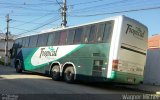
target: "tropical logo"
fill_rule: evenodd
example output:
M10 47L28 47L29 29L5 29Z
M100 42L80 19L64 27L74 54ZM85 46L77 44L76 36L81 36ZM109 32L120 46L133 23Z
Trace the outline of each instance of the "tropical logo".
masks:
M78 48L82 46L80 45L72 45L68 46L66 45L64 46L56 46L46 47L42 47L38 48L31 58L31 64L34 66L38 66L43 64L47 64L48 63L62 58L73 52Z
M44 55L44 57L51 56L57 56L58 46L56 49L52 47L48 47L47 51L46 48L41 48L41 52L39 58L43 57Z
M133 27L132 25L128 24L127 25L126 34L133 34L133 36L139 39L143 39L144 37L145 31L142 31L142 29L138 27Z

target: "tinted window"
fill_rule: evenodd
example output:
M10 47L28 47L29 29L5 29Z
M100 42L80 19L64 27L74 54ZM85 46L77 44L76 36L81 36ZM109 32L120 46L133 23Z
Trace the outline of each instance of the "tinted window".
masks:
M81 39L83 30L82 26L81 28L77 28L76 31L74 39L74 43L81 43Z
M67 44L73 44L74 37L75 33L75 29L70 29L68 32L67 40Z
M62 31L61 34L60 39L60 43L58 44L63 45L66 43L67 31L65 30L66 31Z
M58 45L59 43L59 41L61 36L61 32L56 32L55 35L54 41L54 45Z
M104 30L105 28L105 23L99 23L97 29L96 41L101 42L102 42Z
M53 45L54 43L55 33L49 33L47 44L49 46Z
M23 40L22 43L23 48L24 46L26 41L25 40L26 38L25 37L21 40Z
M48 34L46 33L42 34L41 33L38 37L37 46L46 46L48 38Z
M97 31L96 27L97 29L96 25L92 25L91 28L89 36L89 42L92 43L94 42L96 37L96 31Z
M84 26L83 30L84 28L83 32L82 41L84 43L88 43L90 31L91 26Z
M108 21L110 22L106 22L105 27L104 35L103 40L105 42L110 42L111 40L113 28L113 21Z
M24 47L28 47L29 45L29 37L27 37L26 36L25 41Z
M33 36L30 37L29 47L36 47L38 35L35 35Z
M18 48L22 47L22 38L20 38L15 41L15 42L18 47Z

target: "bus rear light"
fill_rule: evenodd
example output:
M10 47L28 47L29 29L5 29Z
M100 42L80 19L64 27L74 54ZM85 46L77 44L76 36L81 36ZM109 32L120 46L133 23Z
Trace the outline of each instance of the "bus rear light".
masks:
M117 70L118 68L118 66L119 60L113 60L112 64L112 68L113 70Z

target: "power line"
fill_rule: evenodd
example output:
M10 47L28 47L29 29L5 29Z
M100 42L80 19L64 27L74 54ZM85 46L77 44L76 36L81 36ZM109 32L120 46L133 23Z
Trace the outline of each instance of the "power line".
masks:
M63 8L61 4L56 0L57 4L61 7L59 8Z
M135 9L137 9L138 6L141 6L141 4L146 5L143 7L151 7L151 5L157 6L155 5L159 6L159 4L160 2L153 2L151 3L146 1L148 0L140 0L142 1L137 0L139 1L136 0L129 2L130 1L121 3L116 3L113 5L102 6L96 7L93 9L86 9L82 11L83 10L79 11L73 11L68 13L72 14L75 13L79 13L83 12L84 15L86 11L88 15L89 12L98 12L96 13L104 12L102 13L106 12L106 8L108 12L111 11L111 12L114 11L118 10L119 11L124 9L128 9L128 7Z
M43 27L47 25L57 21L61 19L59 18L55 19L54 21L46 23L46 24L40 26L35 28L22 33L19 34L16 36L21 35L34 31Z
M102 15L113 14L119 13L132 12L142 11L149 10L160 9L160 5L159 7L155 7L145 8L137 9L127 10L121 11L111 12L107 13L109 12L105 13L99 13L95 14L81 15L69 15L72 17L83 17L96 16Z
M128 1L129 1L131 0L127 0L123 1L125 0L119 0L121 1L117 1L104 4L93 6L80 9L76 9L75 13L76 11L80 11L89 9L93 9L105 6L107 6L115 4L124 3ZM73 12L74 12L74 11L73 10Z
M3 6L4 9L4 7L7 8L15 8L27 10L37 11L42 12L54 12L55 10L50 10L42 9L32 8L19 6L15 6L11 5L12 6ZM2 7L2 6L1 5L1 7ZM56 11L57 11L58 10L56 10Z
M10 28L20 30L27 31L29 30L18 28L14 27L10 27ZM36 30L35 32L37 32Z
M42 23L36 23L38 22L34 23L36 22L30 22L18 20L12 19L12 21L21 23L34 24L38 24L38 25Z
M48 5L46 6L56 4L58 3L52 3L54 2L50 3L39 3L33 4L29 3L31 4L27 3L23 2L25 3L0 3L0 5L9 5L22 6L41 6Z
M14 26L12 27L17 27L30 23L34 22L48 16L52 14L45 14L45 15L38 17L40 18L33 19L22 24Z
M103 0L94 0L96 1L91 1L87 2L77 3L68 5L68 6L72 6L81 5L87 4L94 3L102 1L105 1Z

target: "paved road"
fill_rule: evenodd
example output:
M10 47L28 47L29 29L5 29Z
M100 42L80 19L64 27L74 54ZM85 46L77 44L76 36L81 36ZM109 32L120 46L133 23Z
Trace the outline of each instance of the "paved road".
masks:
M27 73L25 73L19 74L15 72L14 68L8 67L0 66L0 94L138 94L143 92L140 92L127 89L110 84L92 84L94 83L87 84L83 83L69 84L65 82L61 81L54 81L49 77L44 76L35 74Z

